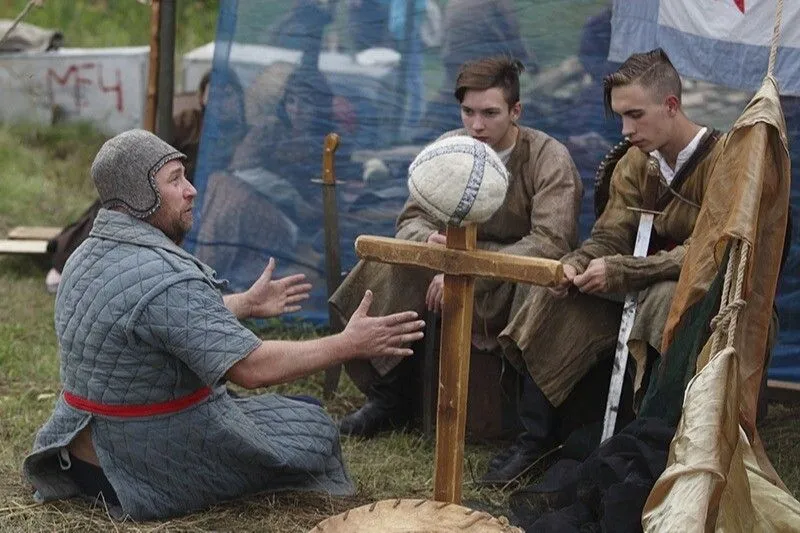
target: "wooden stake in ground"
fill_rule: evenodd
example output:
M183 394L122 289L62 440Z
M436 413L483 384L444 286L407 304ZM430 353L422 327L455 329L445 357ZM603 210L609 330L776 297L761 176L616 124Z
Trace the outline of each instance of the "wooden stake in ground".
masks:
M424 267L444 273L444 296L440 350L439 392L438 397L434 483L434 500L460 504L462 492L463 459L472 325L474 282L476 276L554 287L564 277L562 264L554 260L526 257L476 250L476 225L470 224L464 227L447 226L447 247L381 237L361 236L356 239L356 251L361 259Z

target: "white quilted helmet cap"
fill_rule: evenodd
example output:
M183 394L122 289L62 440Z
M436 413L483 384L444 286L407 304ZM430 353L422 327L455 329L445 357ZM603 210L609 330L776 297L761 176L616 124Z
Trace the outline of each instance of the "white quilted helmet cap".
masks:
M437 141L424 148L410 165L408 184L411 197L433 217L444 224L455 226L462 226L468 223L482 223L488 220L503 203L508 188L509 176L506 167L493 149L485 143L467 136L452 136Z

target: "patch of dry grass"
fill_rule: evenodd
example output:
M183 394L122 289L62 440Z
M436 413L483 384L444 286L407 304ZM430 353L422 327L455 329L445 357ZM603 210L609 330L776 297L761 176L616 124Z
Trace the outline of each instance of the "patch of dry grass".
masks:
M187 531L249 531L294 532L308 531L321 519L367 503L388 498L423 498L432 495L433 444L415 433L388 434L372 440L343 439L343 452L358 490L353 498L333 498L312 494L263 494L220 505L206 511L163 522L134 523L112 521L102 506L91 506L81 502L59 502L40 506L33 502L30 488L21 480L20 467L37 430L50 414L55 396L59 389L57 347L53 326L53 296L44 292L45 265L35 259L0 256L0 449L0 531L120 531L124 532ZM35 127L0 127L0 156L0 175L3 179L0 206L0 231L20 223L66 223L93 200L85 186L86 173L101 136L71 125L53 130ZM800 406L773 405L760 430L774 465L793 495L800 496ZM476 487L474 480L483 472L493 449L485 445L468 445L465 456L464 502L502 515L509 492ZM363 398L349 379L343 378L339 392L326 407L334 418L360 405ZM308 337L319 333L308 326L290 327L275 322L258 325L270 338ZM322 375L316 375L295 383L273 388L274 393L322 395ZM22 169L26 172L9 173L9 169ZM59 210L47 211L57 205Z
M10 380L4 390L0 405L5 423L0 431L0 480L0 531L110 531L135 532L174 531L255 531L296 532L308 531L325 518L374 501L393 498L428 498L432 493L434 444L416 433L388 433L371 440L343 439L343 452L357 488L356 496L346 498L335 498L306 493L261 494L219 505L205 511L166 521L141 523L112 520L100 502L93 506L81 501L54 502L43 505L33 503L30 488L22 481L19 470L23 458L28 451L36 430L50 413L54 399L48 392L58 383L51 378L47 387L21 379ZM466 450L464 501L480 502L482 509L503 510L507 493L475 486L474 480L483 470L491 450L486 445L468 445ZM328 406L330 412L344 412L362 400L350 380L343 379L340 389ZM293 394L317 394L321 392L322 375L316 375L299 382L277 388L274 392Z

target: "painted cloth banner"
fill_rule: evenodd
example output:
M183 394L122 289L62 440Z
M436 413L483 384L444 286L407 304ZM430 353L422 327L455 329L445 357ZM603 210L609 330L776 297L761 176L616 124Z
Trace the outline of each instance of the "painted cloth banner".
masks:
M760 87L767 70L770 43L772 38L778 0L615 0L612 21L612 36L609 57L612 61L624 61L630 54L661 47L668 53L675 66L682 75L709 81L730 87L755 91ZM781 95L800 95L800 2L784 0L780 45L776 63L775 74Z
M739 257L743 261L740 284L731 281L728 308L735 306L733 298L740 298L747 303L737 311L734 329L719 337L719 346L709 339L696 360L697 372L686 387L681 418L671 444L667 466L651 491L644 508L642 523L645 533L669 531L734 531L763 532L796 531L800 518L800 505L778 476L768 458L756 427L757 405L763 370L773 296L777 281L783 238L773 228L785 226L789 189L789 162L785 127L774 79L768 78L726 137L722 154L711 175L677 287L664 333L664 343L691 332L679 325L686 314L722 276L729 261L735 270ZM747 243L751 248L743 258L734 243ZM673 362L669 358L675 353L661 359L668 369Z
M609 49L609 59L623 62L630 54L660 47L665 49L673 63L682 76L704 80L730 88L755 91L761 86L767 69L778 0L615 0L613 5L611 42ZM776 302L779 320L779 338L773 351L769 375L770 379L800 382L800 238L796 223L800 216L800 86L800 2L784 0L779 51L776 58L775 73L781 95L781 106L786 120L792 171L790 206L793 224L790 245L779 284ZM731 112L740 103L731 101L714 113ZM687 114L695 120L705 120L693 110Z

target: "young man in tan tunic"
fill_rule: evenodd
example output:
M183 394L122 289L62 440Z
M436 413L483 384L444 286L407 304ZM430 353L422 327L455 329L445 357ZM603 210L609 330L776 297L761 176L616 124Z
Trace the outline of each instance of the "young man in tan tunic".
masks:
M442 136L469 135L490 145L505 163L511 177L505 201L492 218L478 228L478 248L514 254L557 259L577 245L577 218L582 196L582 185L576 168L565 146L543 133L517 124L521 111L519 99L519 76L522 66L519 62L502 57L483 59L464 64L457 78L455 95L461 105L462 129L447 132ZM444 275L426 269L361 261L357 264L331 299L332 308L340 320L346 322L358 305L358 298L368 286L374 293L373 311L383 314L391 309L436 310L441 308ZM413 405L418 402L419 392L415 389L415 363L397 358L379 358L363 365L347 365L347 371L368 398L364 406L341 421L340 429L343 434L369 437L380 431L405 425L413 416ZM496 346L496 336L506 326L518 288L514 284L479 279L475 286L474 342L484 350ZM444 227L409 198L397 221L397 238L445 246Z
M566 279L558 288L550 289L537 287L531 290L521 308L500 336L505 354L517 367L526 368L548 400L553 411L564 401L577 383L600 358L613 352L619 329L623 297L627 292L638 291L638 308L628 344L636 364L635 387L640 384L647 362L647 353L658 354L661 344L661 336L675 286L710 174L723 146L719 133L690 121L681 109L681 81L665 52L658 50L632 55L619 69L604 80L605 104L622 119L622 134L632 145L614 168L607 205L593 227L590 237L576 250L562 257ZM648 256L634 258L633 251L641 212L629 208L642 208L648 162L653 157L660 170L660 182L656 195L656 211ZM526 461L518 461L517 468L499 472L497 481L516 475L538 457L530 453Z

